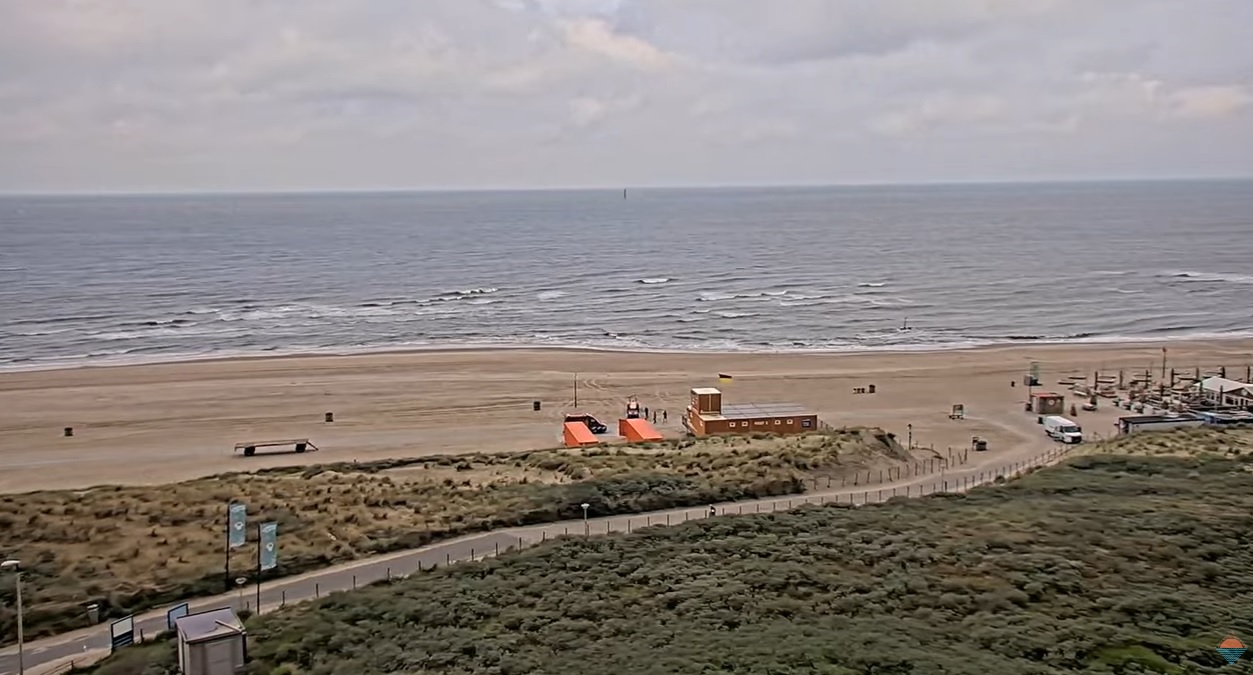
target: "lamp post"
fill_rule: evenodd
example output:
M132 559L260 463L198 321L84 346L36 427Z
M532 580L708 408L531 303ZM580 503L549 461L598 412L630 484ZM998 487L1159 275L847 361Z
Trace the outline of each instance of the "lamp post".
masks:
M590 535L590 526L588 520L588 512L590 504L585 502L580 505L583 511L584 522L585 528L585 537Z
M0 563L0 570L13 570L15 574L16 602L17 616L17 637L18 675L24 675L24 637L22 591L20 561L12 559Z
M907 424L908 437L908 444L907 449L912 451L912 423Z

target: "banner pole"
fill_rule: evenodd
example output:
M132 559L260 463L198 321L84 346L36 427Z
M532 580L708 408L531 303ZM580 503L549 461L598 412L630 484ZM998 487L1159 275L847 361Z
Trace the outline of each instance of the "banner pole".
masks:
M231 533L233 524L232 511L233 504L228 501L228 516L226 525L225 540L225 562L224 567L225 575L224 579L225 591L229 593L231 591L232 581L230 569Z
M262 524L258 522L257 529L257 561L256 584L256 603L255 614L259 615L261 611L261 584L262 562L262 554L264 547L264 543L262 537Z

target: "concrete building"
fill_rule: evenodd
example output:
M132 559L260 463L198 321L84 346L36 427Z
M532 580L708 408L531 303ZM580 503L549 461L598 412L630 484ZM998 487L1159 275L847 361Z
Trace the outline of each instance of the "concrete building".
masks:
M1200 382L1200 393L1203 400L1214 405L1236 407L1248 410L1253 410L1253 384L1241 382L1219 377L1209 377Z
M690 434L697 436L725 434L745 434L760 433L793 434L815 431L819 428L819 422L816 414L798 405L792 404L751 404L723 405L721 391L714 388L693 388L691 392L691 402L682 421Z
M175 621L180 672L184 675L241 675L245 673L246 643L246 633L242 624L231 608L223 608L179 617Z

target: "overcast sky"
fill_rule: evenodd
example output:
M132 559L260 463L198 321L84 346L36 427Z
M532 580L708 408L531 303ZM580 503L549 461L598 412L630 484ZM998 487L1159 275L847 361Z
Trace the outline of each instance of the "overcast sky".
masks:
M247 190L835 183L1253 175L1253 0L0 0L0 191Z

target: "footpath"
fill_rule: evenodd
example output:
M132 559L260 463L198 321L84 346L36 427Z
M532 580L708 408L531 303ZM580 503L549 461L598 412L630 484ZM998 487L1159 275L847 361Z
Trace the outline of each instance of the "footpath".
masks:
M803 506L836 503L862 505L882 502L895 497L919 497L940 492L963 492L974 487L1014 477L1030 469L1054 464L1065 457L1069 448L1018 432L1024 441L1006 451L985 458L974 452L955 455L953 461L966 460L959 466L949 466L948 458L916 463L917 473L911 468L905 471L863 474L857 485L830 486L823 482L803 494L633 514L563 521L540 525L498 530L441 541L424 547L368 558L264 583L259 594L255 585L246 585L236 592L188 600L190 613L225 607L264 613L292 604L441 566L482 559L567 536L588 536L627 533L645 527L667 526L710 517L783 511ZM110 654L109 621L99 625L26 643L24 654L25 675L59 675L76 666L85 666ZM133 616L136 643L153 637L167 629L167 607ZM0 651L0 675L18 675L17 647L12 645Z

